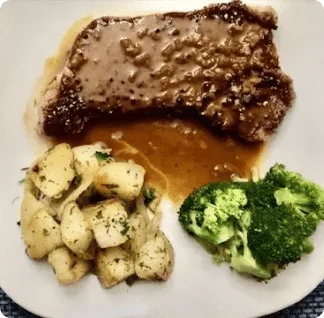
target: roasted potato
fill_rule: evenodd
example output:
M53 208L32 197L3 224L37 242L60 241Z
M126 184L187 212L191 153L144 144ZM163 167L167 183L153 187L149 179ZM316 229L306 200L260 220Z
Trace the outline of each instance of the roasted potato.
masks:
M27 254L34 259L41 259L48 255L48 262L53 266L58 282L64 285L71 284L81 279L90 269L92 264L95 264L96 273L103 287L109 288L133 275L146 280L166 280L171 275L174 261L173 249L165 236L159 229L161 211L158 207L161 198L153 188L144 183L145 171L143 167L129 162L115 162L106 146L100 143L72 148L66 144L60 144L43 154L26 173L24 196L21 208L21 226L22 236L27 247Z
M171 274L173 269L174 261L174 254L173 249L170 243L164 234L160 230L156 235L156 236L145 243L139 250L136 255L135 266L135 271L138 277L143 279L150 280L167 280Z
M61 229L62 239L65 244L70 250L76 254L81 257L88 251L91 244L94 238L93 233L83 212L82 213L78 206L75 202L69 202L65 207L62 216L61 225Z
M100 162L98 159L96 154L106 154L110 156L111 150L103 147L103 144L99 143L94 144L75 147L71 150L73 150L75 166L76 171L78 175L82 176L82 178L86 178L88 176L93 176L98 170L100 166Z
M73 201L77 201L80 196L81 196L83 192L87 191L87 190L91 185L93 180L91 179L93 178L89 178L85 179L82 179L81 184L68 195L63 201L58 203L57 208L58 213L57 214L57 219L60 220L62 219L62 215L65 207L68 203Z
M82 259L87 260L94 260L96 257L98 246L95 240L93 240L87 251L83 252L82 254L78 254L77 256Z
M134 261L131 255L120 247L114 247L99 252L96 261L96 273L101 283L104 288L109 288L123 281L135 273Z
M39 210L32 216L30 221L27 227L25 234L23 238L27 247L27 254L32 258L37 259L41 259L53 250L63 245L59 225L49 213L48 208L44 208Z
M124 206L120 201L116 199L111 199L89 207L83 210L92 229L94 233L95 238L100 248L105 248L112 247L120 245L126 242L128 238L127 233L129 229L128 216L127 212Z
M106 164L100 168L94 178L94 184L100 194L106 197L110 197L116 195L121 199L131 201L135 199L140 193L144 182L145 171L143 167L139 165L133 163L121 162L112 162Z
M76 189L69 193L62 203L60 202L57 209L58 211L58 219L61 220L63 211L66 204L72 201L77 201L83 193L87 191L92 188L93 178L95 174L103 163L108 161L100 162L97 157L98 152L100 156L105 155L109 156L111 150L103 147L105 146L101 143L95 143L97 144L81 146L72 148L74 156L74 164L75 170L79 180L79 184Z
M61 197L69 188L71 183L75 176L73 153L71 147L67 144L62 143L56 146L48 151L36 161L32 168L27 172L28 176L34 183L37 188L46 196L57 199Z
M39 191L36 187L34 183L28 176L28 171L27 169L26 178L24 180L24 191L27 192L31 192L35 197L36 195L36 191L38 191L39 193Z
M20 215L21 229L22 236L25 237L27 229L34 214L41 209L46 208L48 207L42 202L36 199L34 195L29 191L25 191L24 197L22 203ZM53 210L49 208L48 208L47 212L52 215L54 214Z
M140 247L145 243L147 239L147 235L148 225L145 219L142 214L136 213L134 213L130 215L129 220L129 230L127 234L129 236L129 240L124 244L125 249L129 251L134 254L139 251Z
M81 279L91 268L91 262L81 259L77 257L66 247L61 247L52 251L48 256L48 262L52 265L58 282L63 285L66 285L74 283Z

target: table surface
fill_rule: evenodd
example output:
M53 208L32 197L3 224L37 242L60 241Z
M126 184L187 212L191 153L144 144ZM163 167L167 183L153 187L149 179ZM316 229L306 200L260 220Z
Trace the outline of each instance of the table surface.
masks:
M298 303L286 309L275 314L267 316L267 318L318 318L324 311L324 282L322 282L314 291ZM0 312L7 318L36 318L38 317L30 313L12 301L0 288ZM0 0L0 5L5 2L7 0ZM324 6L324 0L319 0L323 4Z

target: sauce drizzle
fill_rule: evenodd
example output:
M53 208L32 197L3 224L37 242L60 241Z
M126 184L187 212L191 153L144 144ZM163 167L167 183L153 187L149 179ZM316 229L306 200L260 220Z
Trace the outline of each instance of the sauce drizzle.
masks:
M195 189L210 182L228 180L233 173L239 174L243 177L248 177L253 166L257 166L265 144L250 144L225 136L220 136L211 132L200 123L190 119L181 119L171 118L165 119L155 118L120 120L101 122L89 127L82 136L66 137L62 140L56 139L54 143L67 142L74 146L101 141L106 143L113 151L113 155L120 159L125 160L133 159L137 163L143 165L147 171L146 180L153 185L161 190L166 191L168 195L175 203L179 203Z

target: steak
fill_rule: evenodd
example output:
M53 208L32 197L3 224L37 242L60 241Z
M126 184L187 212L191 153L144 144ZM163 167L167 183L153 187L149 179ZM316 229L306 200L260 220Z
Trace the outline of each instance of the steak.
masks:
M68 56L64 68L54 79L46 91L39 106L39 125L47 136L60 136L80 133L88 122L98 119L113 119L119 116L146 116L150 114L195 116L204 120L215 130L236 135L250 142L262 141L275 132L293 102L294 94L291 79L281 71L277 52L273 39L273 32L277 27L276 13L270 8L250 8L237 1L224 4L217 4L192 12L177 12L136 17L105 17L94 20L78 35Z

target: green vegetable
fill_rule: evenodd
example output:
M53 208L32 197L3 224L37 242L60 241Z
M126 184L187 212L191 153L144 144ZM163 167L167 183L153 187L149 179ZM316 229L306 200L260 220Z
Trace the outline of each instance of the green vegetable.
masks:
M233 269L241 273L249 274L262 280L270 279L290 263L298 261L303 254L312 252L314 248L309 238L313 234L324 214L324 189L296 173L288 171L283 165L274 165L264 179L256 182L232 182L212 183L197 190L186 199L179 211L179 220L183 228L192 235L212 253L216 264L228 262Z
M74 182L75 186L79 186L81 184L82 180L82 175L78 173L75 171L75 175Z
M265 267L259 264L253 255L248 245L248 231L251 221L251 212L247 212L243 214L241 219L240 219L238 228L236 228L236 233L235 238L230 243L230 251L231 255L230 266L238 272L243 273L249 274L261 279L270 279L272 276L271 271Z
M124 228L119 232L123 235L126 235L130 228L130 226L128 222L126 220L123 224Z
M98 162L102 162L105 161L111 157L110 155L104 152L100 152L96 151L95 154L96 159L97 157Z
M250 228L249 229L248 238L249 246L257 260L262 264L286 264L298 261L304 253L308 253L313 250L313 246L309 240L309 236L316 230L317 222L313 217L296 213L295 209L291 206L286 206L282 205L268 208L262 207L255 207Z
M277 164L271 168L265 178L266 181L274 185L280 189L274 194L278 205L291 205L298 210L304 213L314 213L319 219L319 221L324 219L324 188L306 179L300 174L286 170L285 165Z
M150 187L146 189L145 188L144 195L144 202L147 207L157 196L156 190L154 188Z
M247 199L244 192L245 183L213 183L215 184L210 184L200 189L187 198L180 210L179 221L188 233L193 234L203 240L216 245L226 241L235 235L235 223L241 216L243 212L242 207L247 204Z

